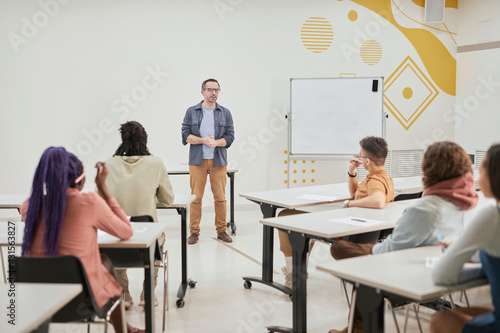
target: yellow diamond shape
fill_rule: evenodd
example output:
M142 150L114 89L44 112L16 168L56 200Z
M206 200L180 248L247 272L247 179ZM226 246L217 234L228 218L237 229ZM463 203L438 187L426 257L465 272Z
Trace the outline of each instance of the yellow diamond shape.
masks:
M437 96L439 93L435 86L419 68L409 55L391 75L386 82L384 92L384 104L406 130L408 130L423 112Z

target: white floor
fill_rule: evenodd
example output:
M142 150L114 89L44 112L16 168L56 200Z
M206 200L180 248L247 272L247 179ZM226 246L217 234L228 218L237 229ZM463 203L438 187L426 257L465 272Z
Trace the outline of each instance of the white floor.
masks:
M170 309L166 314L166 331L174 333L224 332L237 333L267 332L266 326L277 325L292 327L292 304L288 297L273 288L256 283L248 290L243 287L242 276L260 276L262 255L262 227L259 222L262 216L257 204L254 210L235 211L237 231L232 244L224 244L217 241L213 223L214 213L204 213L200 241L195 245L188 246L188 276L197 282L196 287L187 291L184 308L176 308L177 292L180 281L180 217L176 215L160 215L160 223L168 223L167 241L170 261L170 281L169 285ZM308 332L328 332L330 328L343 329L347 324L348 307L343 291L337 278L315 269L316 264L326 266L333 261L327 245L320 243L315 246L310 256L308 286L308 315L307 320ZM134 326L144 328L144 309L138 306L140 292L142 287L143 271L139 269L130 269L129 273L131 293L135 302L131 309L127 311L127 320ZM274 279L282 283L284 278L281 269L285 262L279 248L278 239L275 232L275 242ZM488 288L478 288L468 292L470 302L475 305L490 304ZM162 305L163 286L160 282L155 291L161 304L155 309L156 331L161 333L162 321ZM52 324L49 332L86 332L86 325L70 325ZM420 316L424 332L428 331L429 319L432 311L421 307ZM386 332L397 332L389 311L385 311ZM408 332L419 332L413 312L409 321ZM401 327L404 321L404 310L399 310L396 315ZM93 325L90 332L103 332L102 325ZM160 281L163 277L160 270Z

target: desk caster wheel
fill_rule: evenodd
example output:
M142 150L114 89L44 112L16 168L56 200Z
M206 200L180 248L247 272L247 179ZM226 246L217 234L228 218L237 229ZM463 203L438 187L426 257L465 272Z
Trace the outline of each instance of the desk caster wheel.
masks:
M232 236L235 236L236 235L236 231L234 230L232 230L231 233Z
M188 286L191 288L195 288L196 286L197 281L190 280L188 283Z
M253 284L249 281L248 280L244 281L244 288L247 289L251 289L252 285Z
M185 301L182 299L178 299L176 302L176 307L179 308L183 308L185 304Z

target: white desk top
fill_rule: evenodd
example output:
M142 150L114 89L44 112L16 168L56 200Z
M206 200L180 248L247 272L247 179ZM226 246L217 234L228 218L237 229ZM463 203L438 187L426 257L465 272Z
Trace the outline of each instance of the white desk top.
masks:
M168 165L166 166L168 174L189 174L189 165ZM239 169L235 167L232 165L228 165L227 168L227 172L233 172L231 173L239 172Z
M170 206L166 207L157 207L157 209L163 209L182 208L187 208L190 204L195 198L196 196L191 194L189 195L179 195L175 194L174 201Z
M9 317L5 316L7 312L4 308L4 314L0 324L0 332L30 332L35 329L70 301L82 291L82 286L78 284L53 284L47 283L43 284L27 283L15 283L15 299L16 315L15 326L8 323ZM7 296L9 289L9 285L5 284L0 284L0 293L5 301L3 305L7 306L8 299Z
M239 194L240 196L247 199L274 205L285 208L295 208L323 204L350 199L351 197L349 192L347 183L334 184L314 186L265 191Z
M20 208L22 204L28 197L28 195L10 194L0 194L0 208L9 208L13 209L16 208ZM184 208L188 206L194 199L195 195L190 195L179 194L181 195L176 194L172 205L168 207L157 207L160 208Z
M154 223L132 222L131 224L134 232L132 237L128 240L121 240L103 232L98 232L98 243L100 248L147 248L156 241L167 228L167 223Z
M132 237L128 240L121 240L115 237L101 231L98 231L98 243L100 248L147 248L164 232L167 227L167 223L152 223L132 222L131 224L134 232ZM15 245L20 246L23 240L25 223L23 222L15 222ZM8 231L7 224L13 222L1 222L0 225L0 246L14 245L8 243Z
M423 190L422 180L422 176L416 176L412 177L405 177L393 178L395 195L403 193L414 193L419 192Z
M312 236L326 238L332 238L391 228L395 226L397 221L407 206L394 203L388 203L384 209L352 208L340 209L303 214L291 215L260 220L262 224L281 229L305 233ZM349 221L350 217L364 219L368 222ZM371 224L369 220L376 220L383 222L379 224Z
M457 286L449 287L438 286L434 284L431 278L431 268L427 268L425 264L427 257L441 257L441 251L440 246L430 246L403 250L336 261L330 267L321 269L339 277L354 282L358 282L363 285L379 289L418 301L426 301L434 299L454 290L460 290L476 286L487 284L486 278Z
M347 199L351 199L347 183L338 183L334 184L311 186L288 189L273 190L240 194L240 196L247 199L274 205L285 208L296 208L342 201ZM406 193L412 193L422 191L422 184L420 175L415 177L403 177L394 179L395 194Z
M22 204L29 196L30 195L22 194L0 194L0 208L12 209L19 208L20 208Z

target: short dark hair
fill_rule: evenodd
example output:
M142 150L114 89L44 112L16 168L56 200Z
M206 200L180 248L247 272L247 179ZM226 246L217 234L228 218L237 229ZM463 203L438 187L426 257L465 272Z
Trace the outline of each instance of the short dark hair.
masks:
M482 162L487 172L489 180L492 193L497 200L500 200L500 144L497 143L492 145L488 150L485 157Z
M205 90L205 87L208 82L214 82L218 84L218 85L220 89L220 85L216 79L210 78L204 81L203 82L201 86L202 90Z
M128 121L120 126L120 130L122 142L113 156L140 156L151 155L147 147L147 134L143 126L139 123L135 121Z
M381 137L369 136L363 138L359 143L361 147L365 152L369 158L373 161L375 165L380 166L384 165L386 158L388 154L388 147L387 143L385 139Z
M442 141L440 142L436 142L428 146L424 154L422 163L423 181L424 188L428 188L436 183L461 176L469 172L472 172L472 164L469 156L462 147L455 143L450 141Z

